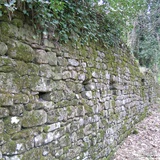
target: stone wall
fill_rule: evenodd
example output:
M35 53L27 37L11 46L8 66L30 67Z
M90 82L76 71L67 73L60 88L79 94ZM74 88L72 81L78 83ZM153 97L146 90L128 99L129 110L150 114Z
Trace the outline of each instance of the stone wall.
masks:
M152 76L147 73L147 76L140 73L138 66L131 55L125 49L104 48L91 44L86 47L82 47L76 44L67 44L62 46L56 45L50 41L44 38L43 45L39 43L41 41L34 33L32 27L24 23L24 19L23 15L16 15L10 23L2 17L0 23L0 160L7 160L83 160L109 159L113 152L115 147L130 133L133 125L145 117L149 106L153 102L155 97L153 84L154 80Z

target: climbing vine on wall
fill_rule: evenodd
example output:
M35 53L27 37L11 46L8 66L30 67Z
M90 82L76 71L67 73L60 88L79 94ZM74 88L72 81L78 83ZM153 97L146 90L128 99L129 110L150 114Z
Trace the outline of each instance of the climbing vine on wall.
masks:
M124 23L121 23L122 19L118 21L114 17L119 17L119 13L114 14L110 14L111 12L110 7L106 7L106 0L100 5L98 0L90 0L86 1L82 0L2 0L0 3L0 16L2 16L6 11L11 21L13 15L15 11L19 10L23 12L27 16L29 16L32 22L35 26L36 30L46 33L52 31L52 37L58 42L62 43L66 43L70 40L75 42L79 41L82 45L91 42L98 42L104 45L116 45L120 43L121 36L123 31L124 31L123 27Z

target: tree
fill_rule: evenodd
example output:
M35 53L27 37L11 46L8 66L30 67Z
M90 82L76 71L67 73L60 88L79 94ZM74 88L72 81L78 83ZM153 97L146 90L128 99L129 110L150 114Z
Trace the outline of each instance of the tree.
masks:
M145 66L152 69L157 70L159 61L160 59L160 16L160 4L159 0L155 0L155 1L150 0L149 2L148 0L147 6L148 6L146 10L140 14L139 14L138 18L134 21L134 27L130 35L130 37L129 41L131 49L135 56L139 61L141 66Z

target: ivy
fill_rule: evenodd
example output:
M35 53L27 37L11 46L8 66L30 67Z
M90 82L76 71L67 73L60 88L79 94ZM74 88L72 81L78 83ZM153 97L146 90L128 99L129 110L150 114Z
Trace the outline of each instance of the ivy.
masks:
M116 8L118 3L114 3L110 0L110 4L108 6L109 1L105 1L100 5L98 0L86 0L88 1L82 0L2 0L0 3L0 17L3 13L2 6L7 10L10 20L14 14L15 10L19 10L27 16L29 16L33 24L36 24L36 30L38 30L42 33L49 33L57 42L62 43L66 43L69 41L79 42L83 45L87 44L90 42L97 42L105 46L109 46L118 45L123 34L124 28L124 20L121 19L122 14L118 14L122 12L112 12L110 8L114 8L120 10ZM120 6L124 11L126 3Z

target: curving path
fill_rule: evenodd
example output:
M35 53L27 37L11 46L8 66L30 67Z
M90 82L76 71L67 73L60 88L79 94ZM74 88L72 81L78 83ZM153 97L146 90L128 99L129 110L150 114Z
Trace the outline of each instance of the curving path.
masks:
M139 132L137 134L133 134L127 137L124 141L121 147L119 148L115 154L114 160L160 160L160 105L154 105L151 110L150 113L151 114L142 121L136 125L135 130Z

